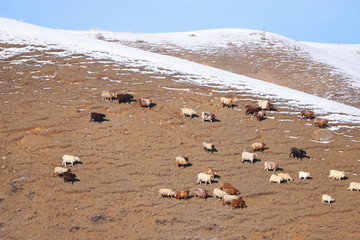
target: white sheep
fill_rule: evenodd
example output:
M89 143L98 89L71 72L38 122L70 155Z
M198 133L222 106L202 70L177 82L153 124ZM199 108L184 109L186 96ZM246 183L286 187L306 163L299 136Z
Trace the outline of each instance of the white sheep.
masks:
M348 190L355 191L353 190L360 191L360 183L358 182L351 182L349 187Z
M342 180L340 179L345 178L345 172L336 170L330 170L330 173L329 178L335 179L338 180Z
M212 185L211 181L213 180L213 176L212 175L201 172L201 173L198 174L198 177L197 184L201 184L201 182L205 182L205 185L207 185L207 183L211 183L209 184Z
M246 152L244 149L244 152L242 154L242 164L246 159L246 161L250 161L253 165L254 163L255 158L256 160L257 155L258 154Z
M215 152L215 148L213 144L208 141L204 141L203 144L203 148L204 148L206 152L211 152L212 154L214 150Z
M268 171L271 170L275 171L280 167L278 163L273 162L269 161L265 161L264 164L265 168L263 169Z
M54 175L62 175L66 172L71 172L71 169L60 167L55 167L54 170Z
M327 202L330 204L330 203L335 201L331 196L324 194L322 196L322 203Z
M213 192L213 196L220 199L223 199L225 194L226 194L225 192L218 188L214 188Z
M266 100L259 100L258 103L258 105L260 108L265 110L266 109L270 109L274 107L273 104L270 103Z
M269 182L275 182L279 184L281 184L282 180L283 180L280 176L273 174L272 174L269 180Z
M258 150L262 152L263 152L265 147L266 147L266 144L264 143L254 143L250 146L252 147L252 152L258 151Z
M225 194L223 198L223 205L230 203L231 203L231 200L237 199L240 197L236 195Z
M231 107L233 108L234 99L231 98L221 97L220 100L222 107L227 106L228 108Z
M206 121L210 121L212 123L213 121L216 117L216 115L208 112L202 112L201 119L202 122Z
M192 118L194 114L195 115L196 115L196 111L193 110L188 108L181 108L181 116L186 117L186 116L190 116L190 118Z
M101 94L102 100L112 100L114 96L115 97L116 96L114 92L104 91L102 91Z
M175 197L175 192L173 190L165 188L161 188L160 190L159 188L159 193L158 198L166 196L170 198Z
M74 156L70 155L65 155L61 158L63 159L62 164L62 165L66 166L67 163L71 163L72 168L74 166L72 165L76 162L80 161L79 157Z
M287 173L279 173L278 176L283 180L287 182L295 181L290 177L291 176Z
M305 179L305 180L310 177L310 173L308 172L299 171L298 174L299 172L299 179Z
M188 165L188 157L183 157L179 156L175 158L176 164L179 166L177 167L183 166L184 166L184 167Z

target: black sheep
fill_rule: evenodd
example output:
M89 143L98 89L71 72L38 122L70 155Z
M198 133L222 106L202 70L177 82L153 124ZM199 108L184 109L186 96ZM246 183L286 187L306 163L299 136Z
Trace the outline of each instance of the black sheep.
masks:
M303 151L303 150L296 147L292 147L291 150L289 157L291 157L292 154L294 159L296 157L298 159L300 158L301 159L306 156L306 151Z
M90 123L93 119L94 122L99 122L100 124L103 120L104 121L105 116L106 118L105 114L98 113L92 112L91 114Z

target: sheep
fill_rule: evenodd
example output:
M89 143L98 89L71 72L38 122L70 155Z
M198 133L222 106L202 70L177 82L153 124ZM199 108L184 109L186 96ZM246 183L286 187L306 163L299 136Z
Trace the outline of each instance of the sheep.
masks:
M218 188L214 188L213 193L213 197L214 195L216 199L217 198L222 199L226 193L220 189Z
M244 163L244 161L250 161L253 165L254 163L255 158L256 160L257 155L258 154L246 152L244 149L244 152L242 154L242 163Z
M257 121L261 121L264 120L265 116L265 112L261 111L257 111L259 112L254 112L253 115L254 116L256 117Z
M236 207L242 208L246 208L247 206L241 197L239 197L239 198L231 200L230 203L233 209L238 208Z
M324 194L322 196L322 203L327 202L330 204L330 203L335 201L331 196Z
M227 194L225 194L223 198L223 205L227 204L231 202L231 200L238 199L239 197L239 196Z
M198 177L197 184L201 184L201 182L205 182L205 185L207 185L207 183L211 183L209 184L212 185L211 181L213 180L213 176L202 172L198 174Z
M229 107L233 108L234 99L231 98L221 97L220 100L222 107L227 106L229 109Z
M151 110L152 104L152 103L150 99L139 99L139 102L138 102L141 107L149 107Z
M114 99L112 98L116 96L114 92L104 91L102 91L101 94L102 100L111 100L111 101Z
M275 107L274 106L274 105L270 103L266 100L259 100L258 102L258 106L263 110L269 110Z
M98 123L102 124L100 123L105 120L103 119L107 116L104 114L93 112L91 112L91 117L89 122L93 121L96 122L100 122Z
M165 188L161 188L160 190L159 188L159 193L158 198L160 198L160 195L163 199L165 195L167 197L170 198L175 197L175 192L173 190Z
M216 117L216 115L208 112L202 112L201 119L202 122L206 121L210 121L212 123L213 121Z
M308 172L299 171L298 174L299 172L299 179L305 179L305 180L310 177L310 173Z
M307 152L306 154L306 151L303 150L296 147L292 147L290 151L289 157L291 157L292 154L293 158L297 157L295 158L299 159L299 158L301 159L306 156Z
M294 181L290 176L288 173L279 173L278 176L282 178L282 180L287 181L285 182L290 182Z
M268 171L271 170L275 171L280 167L278 163L273 162L269 161L266 161L264 164L265 168L263 169Z
M313 117L315 117L315 113L313 111L307 110L302 110L301 113L301 118L303 119L305 117L309 119Z
M213 144L208 141L204 141L203 143L203 147L206 152L211 152L212 154L215 150L215 148Z
M117 94L117 99L119 103L119 104L123 102L128 102L130 105L131 100L134 98L133 95L129 94Z
M72 185L75 180L76 180L75 176L76 175L69 172L64 172L63 174L64 182L67 183L65 182L69 182L71 181L72 183Z
M196 116L196 111L193 110L188 108L181 108L181 117L182 115L185 119L186 116L190 116L191 119L195 114Z
M180 200L182 197L184 200L188 200L190 191L188 190L184 190L180 191L176 191L175 195L176 199Z
M349 188L346 190L351 190L352 191L357 190L355 191L360 191L360 183L358 182L351 182Z
M64 172L71 172L71 169L60 167L55 167L54 170L54 175L63 175Z
M222 186L223 191L227 194L234 195L238 195L240 194L239 190L232 186L228 186L224 185L226 186Z
M213 169L209 168L205 168L204 171L204 173L211 175L212 175L214 178L217 173L217 171Z
M62 160L63 158L62 165L66 166L67 163L71 163L72 168L75 165L72 165L76 162L80 161L79 157L74 156L70 155L65 155L67 154L63 155Z
M220 189L223 189L225 187L234 187L232 184L220 181L219 186Z
M186 167L188 164L188 157L183 157L179 156L175 158L176 163L178 166L179 167L181 166Z
M340 179L345 178L345 172L336 170L330 170L330 173L329 178L335 179L338 180L342 180Z
M204 190L200 188L196 188L195 191L195 195L198 199L198 197L200 198L204 198L206 201L206 199L209 195L209 192L206 190Z
M256 112L260 111L260 109L258 107L249 105L246 105L245 108L245 112L246 116L248 114L254 114Z
M282 180L283 180L280 176L273 174L272 174L269 180L269 182L275 182L281 185Z
M328 126L328 121L324 119L320 118L316 118L314 124L316 127L320 127L321 128L327 126Z
M264 143L254 143L250 146L252 147L252 152L259 151L263 152L265 147L266 147L266 144Z

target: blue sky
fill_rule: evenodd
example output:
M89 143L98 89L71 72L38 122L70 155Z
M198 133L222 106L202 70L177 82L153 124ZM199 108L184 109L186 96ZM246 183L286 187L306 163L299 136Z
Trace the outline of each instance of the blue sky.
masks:
M25 22L52 28L72 30L88 30L97 28L103 30L118 32L151 33L188 31L219 28L239 28L263 30L275 33L300 41L310 41L315 42L360 44L360 0L236 0L0 0L0 16L19 20L21 19Z

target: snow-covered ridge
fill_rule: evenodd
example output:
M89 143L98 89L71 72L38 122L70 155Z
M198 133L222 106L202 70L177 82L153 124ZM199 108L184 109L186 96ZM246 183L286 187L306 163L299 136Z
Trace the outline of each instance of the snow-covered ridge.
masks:
M360 89L360 55L360 44L334 44L303 42L298 42L280 35L263 31L243 29L214 29L210 30L205 30L188 32L172 33L143 34L137 33L120 33L105 31L73 31L78 34L83 35L98 36L100 34L107 39L136 42L137 41L145 41L152 44L167 45L170 49L173 46L179 46L185 49L193 50L196 49L204 51L210 48L222 48L230 46L235 46L239 47L249 43L256 43L261 44L261 42L267 41L271 43L273 47L283 48L285 46L298 49L309 54L315 60L326 64L337 70L337 72L349 78L349 83L355 88Z
M286 104L298 108L310 108L321 114L326 118L335 122L339 122L354 123L360 126L360 109L291 89L226 71L192 62L174 57L157 54L133 48L127 47L117 43L107 42L99 40L93 37L68 31L51 29L20 22L4 18L0 18L0 42L5 43L44 46L63 49L71 53L85 54L93 57L102 59L106 58L126 64L130 67L137 67L141 66L158 73L165 74L178 74L180 77L179 81L207 86L212 86L217 85L219 89L226 89L231 88L239 94L245 94L254 96L259 98L276 99L282 99L286 101ZM12 54L8 53L3 55L0 53L0 59L6 58ZM186 33L188 39L188 33Z

